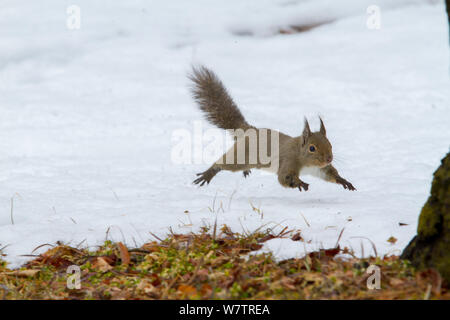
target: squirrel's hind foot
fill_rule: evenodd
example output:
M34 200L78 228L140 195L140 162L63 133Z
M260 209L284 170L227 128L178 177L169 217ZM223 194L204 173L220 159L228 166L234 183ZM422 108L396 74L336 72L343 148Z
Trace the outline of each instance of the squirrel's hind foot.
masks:
M250 175L251 171L252 170L244 170L243 173L244 178L246 178Z
M209 184L212 179L221 169L212 167L204 172L196 174L198 175L196 176L200 176L200 177L194 180L193 183L194 184L199 184L199 186L203 186L205 183L208 184Z
M309 187L309 184L299 179L299 177L295 175L287 175L285 178L285 179L282 184L284 186L292 188L298 188L300 192L304 189L304 191L307 191Z
M302 187L306 192L308 190L309 186L309 184L304 182L300 180L300 182L298 186L299 191L301 192L302 191Z

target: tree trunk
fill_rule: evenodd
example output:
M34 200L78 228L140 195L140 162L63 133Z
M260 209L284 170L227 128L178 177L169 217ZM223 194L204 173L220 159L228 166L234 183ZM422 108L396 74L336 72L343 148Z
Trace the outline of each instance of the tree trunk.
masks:
M419 269L434 268L439 272L445 281L450 284L450 153L448 153L444 159L442 159L440 167L435 171L431 189L431 193L420 214L417 234L408 245L402 253L401 258L410 260L414 266Z
M449 28L449 42L450 40L450 0L446 0L446 9L448 18Z

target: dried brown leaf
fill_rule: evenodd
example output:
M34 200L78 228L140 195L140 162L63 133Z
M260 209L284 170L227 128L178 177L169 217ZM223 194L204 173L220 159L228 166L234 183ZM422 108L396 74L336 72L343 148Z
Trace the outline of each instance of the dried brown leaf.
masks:
M197 289L194 287L190 285L186 285L182 284L183 285L178 286L177 292L178 291L184 296L191 297L195 295L197 295Z
M129 265L130 261L130 256L128 250L122 242L119 242L118 245L119 251L120 253L120 257L123 265Z
M19 270L8 272L4 272L0 274L21 277L33 277L37 275L40 271L40 270L31 269L27 269L25 270Z
M396 238L392 236L388 238L387 241L388 242L392 244L395 244L397 242L397 238Z
M102 272L107 272L114 268L108 263L106 258L104 257L96 257L92 263L92 267Z

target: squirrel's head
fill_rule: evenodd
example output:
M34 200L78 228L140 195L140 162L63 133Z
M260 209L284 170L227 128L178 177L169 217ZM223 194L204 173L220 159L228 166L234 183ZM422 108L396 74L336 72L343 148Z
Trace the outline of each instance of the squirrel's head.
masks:
M304 130L302 136L300 137L301 147L301 153L302 159L306 160L305 166L311 166L323 168L331 163L333 159L332 147L329 141L326 136L326 130L323 121L319 116L320 122L320 130L317 132L311 132L307 119L305 118Z

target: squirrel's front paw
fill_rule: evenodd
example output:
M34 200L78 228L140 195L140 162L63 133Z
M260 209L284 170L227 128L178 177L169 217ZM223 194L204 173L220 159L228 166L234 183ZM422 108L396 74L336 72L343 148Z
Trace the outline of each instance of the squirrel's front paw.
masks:
M338 178L337 180L336 178L336 183L340 184L345 188L343 189L347 189L351 191L355 191L356 189L350 182L342 178Z

